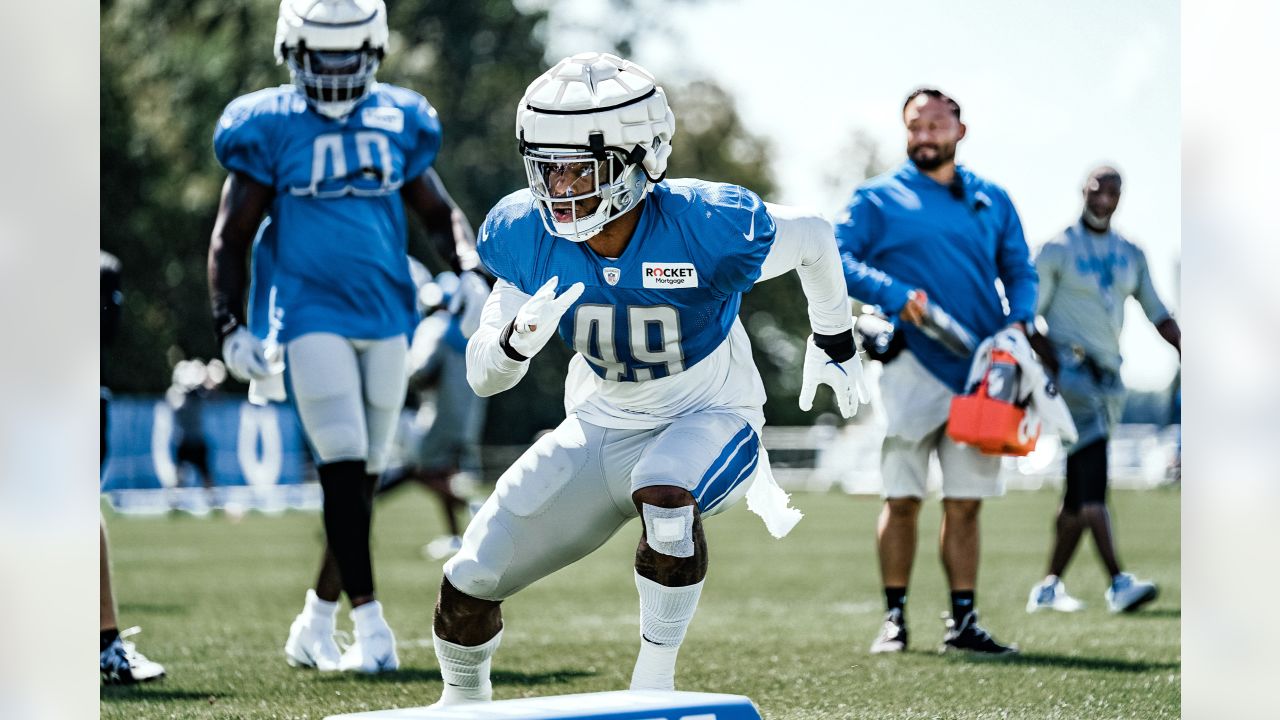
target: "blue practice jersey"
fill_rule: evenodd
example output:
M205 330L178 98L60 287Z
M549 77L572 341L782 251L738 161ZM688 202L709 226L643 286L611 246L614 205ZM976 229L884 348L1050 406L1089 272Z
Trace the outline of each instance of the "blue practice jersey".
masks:
M223 112L213 136L217 159L229 171L241 173L276 191L270 211L271 231L257 242L269 241L272 252L269 277L255 271L254 282L270 285L256 288L259 297L270 294L273 320L279 322L279 341L285 342L308 332L329 332L352 338L377 339L411 333L416 322L415 294L406 259L406 218L399 188L428 170L440 148L441 132L436 112L422 96L401 87L378 83L344 121L331 120L309 109L302 94L292 84L266 89L237 98Z
M531 295L552 277L559 277L557 293L580 281L586 286L582 296L562 317L558 332L566 345L583 356L598 375L608 380L634 382L670 376L690 368L713 352L726 339L737 315L743 294L755 284L775 236L774 222L755 193L734 185L683 179L659 183L638 211L642 212L632 239L620 258L612 259L598 255L588 245L549 235L528 189L506 196L488 214L477 247L482 262L494 274Z

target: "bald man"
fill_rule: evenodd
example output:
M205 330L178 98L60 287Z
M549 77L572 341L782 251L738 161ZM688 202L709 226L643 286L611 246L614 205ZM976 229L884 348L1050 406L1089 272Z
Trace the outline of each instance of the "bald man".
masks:
M1124 388L1121 382L1119 340L1123 325L1125 300L1133 296L1164 339L1180 353L1180 328L1155 292L1143 250L1110 227L1121 196L1122 178L1115 168L1103 165L1090 172L1083 189L1084 206L1080 220L1041 248L1035 262L1039 280L1037 311L1048 323L1048 345L1040 354L1055 374L1080 436L1068 450L1065 495L1056 519L1055 538L1046 578L1030 591L1027 612L1049 609L1071 613L1084 605L1068 594L1061 579L1086 529L1092 534L1100 557L1113 581L1103 595L1111 612L1132 612L1156 598L1157 586L1123 571L1117 556L1107 505L1108 468L1107 461L1108 442L1123 408Z

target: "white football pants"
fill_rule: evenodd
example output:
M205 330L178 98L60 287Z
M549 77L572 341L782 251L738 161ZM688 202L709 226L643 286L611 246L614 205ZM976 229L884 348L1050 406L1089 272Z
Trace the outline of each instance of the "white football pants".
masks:
M364 460L369 474L379 474L386 468L406 390L407 340L402 336L378 340L358 340L327 333L309 333L290 341L285 348L287 373L292 397L296 405L306 437L322 464L346 460Z

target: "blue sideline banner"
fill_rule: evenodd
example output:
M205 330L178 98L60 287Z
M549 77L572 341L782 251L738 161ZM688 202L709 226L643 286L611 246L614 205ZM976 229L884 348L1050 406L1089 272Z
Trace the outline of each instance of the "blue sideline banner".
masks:
M129 396L113 398L108 408L108 456L100 486L118 510L144 512L172 509L200 510L227 505L258 509L307 508L317 506L318 489L295 411L290 405L254 406L240 399L214 397L203 400L199 411L199 434L203 437L209 475L207 479L189 454L179 452L180 429L173 407L162 397Z

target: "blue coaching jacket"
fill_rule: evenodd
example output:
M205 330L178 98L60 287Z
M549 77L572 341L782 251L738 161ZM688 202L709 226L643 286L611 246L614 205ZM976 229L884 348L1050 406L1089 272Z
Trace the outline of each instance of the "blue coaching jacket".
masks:
M957 165L958 186L942 185L922 173L909 159L896 169L866 181L857 188L835 227L850 297L878 306L895 319L906 302L908 292L917 287L979 337L986 338L1012 322L1033 322L1038 281L1016 209L1004 189ZM906 344L924 367L955 392L962 392L971 360L957 357L910 324L900 323L899 332L905 333Z

